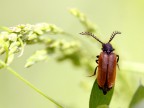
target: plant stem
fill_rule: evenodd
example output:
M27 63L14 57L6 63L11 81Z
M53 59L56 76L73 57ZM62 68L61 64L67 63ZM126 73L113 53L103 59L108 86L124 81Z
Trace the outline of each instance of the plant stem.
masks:
M41 95L45 97L45 98L49 100L53 103L59 107L57 108L65 108L63 107L57 102L45 94L40 90L37 88L27 80L25 79L15 71L11 68L6 65L2 60L0 60L0 64L4 66L7 70L15 76L26 84L37 92Z

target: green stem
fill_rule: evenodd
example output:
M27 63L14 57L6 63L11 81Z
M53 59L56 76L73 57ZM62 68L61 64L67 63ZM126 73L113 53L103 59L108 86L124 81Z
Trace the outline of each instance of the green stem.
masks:
M45 94L41 91L28 81L25 79L15 71L11 68L6 65L2 60L0 60L0 64L4 66L5 67L7 67L5 68L15 76L21 80L25 83L30 87L40 94L40 95L44 96L44 97L52 102L56 105L59 107L57 108L65 108L63 107L57 102Z

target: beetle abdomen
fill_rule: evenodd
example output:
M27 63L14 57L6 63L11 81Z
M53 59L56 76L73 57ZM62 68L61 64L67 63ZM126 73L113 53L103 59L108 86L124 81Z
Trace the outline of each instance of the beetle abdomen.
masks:
M116 74L116 68L117 62L117 58L115 53L111 53L109 56L108 69L107 80L107 84L108 88L112 88L114 86Z
M103 88L105 84L107 75L107 69L108 59L108 55L106 53L102 52L101 53L98 60L98 72L97 81L100 88Z
M108 93L106 92L109 91L113 86L115 81L116 69L116 65L117 63L116 58L116 54L112 53L108 54L104 52L101 52L101 53L98 60L98 69L97 82L100 89L102 89L104 94Z

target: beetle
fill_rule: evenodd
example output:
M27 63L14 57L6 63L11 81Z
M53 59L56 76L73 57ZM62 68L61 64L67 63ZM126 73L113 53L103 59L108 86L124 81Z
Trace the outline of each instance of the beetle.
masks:
M116 35L117 34L121 34L121 32L115 31L114 31L111 36L108 42L106 43L104 43L100 40L93 34L89 32L83 32L79 34L83 35L87 35L90 36L94 38L99 42L102 44L102 53L101 51L100 55L96 56L98 59L97 58L96 62L98 65L95 69L93 75L90 76L92 76L96 75L97 68L98 68L97 79L96 78L99 87L103 92L104 95L106 95L109 90L113 87L115 83L116 71L116 67L117 65L119 69L118 60L119 62L119 55L118 55L113 52L114 50L114 49L110 43Z

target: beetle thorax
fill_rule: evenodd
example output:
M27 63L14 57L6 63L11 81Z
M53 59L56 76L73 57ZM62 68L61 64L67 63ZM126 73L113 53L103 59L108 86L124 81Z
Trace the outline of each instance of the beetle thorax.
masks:
M105 53L110 54L112 52L113 52L114 49L113 48L111 44L109 43L105 43L107 44L102 44L102 48L103 52L107 52Z

